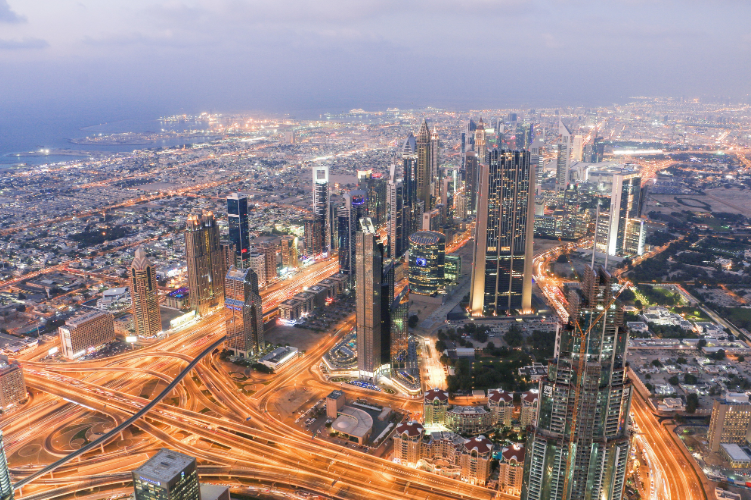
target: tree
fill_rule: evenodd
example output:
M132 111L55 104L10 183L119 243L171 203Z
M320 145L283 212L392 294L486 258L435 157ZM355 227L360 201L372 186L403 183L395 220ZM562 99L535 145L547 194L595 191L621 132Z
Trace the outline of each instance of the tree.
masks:
M408 320L408 327L410 328L414 328L417 326L419 319L417 315L411 315Z
M447 348L446 342L442 340L438 340L435 344L435 347L438 352L444 352Z
M658 360L656 359L652 361L651 365L658 368L662 366L661 362Z
M674 375L669 378L668 381L671 385L675 386L679 385L679 381L678 377Z
M558 256L556 260L557 263L567 263L568 261L566 254L562 254Z
M678 357L676 361L676 363L681 364L687 364L687 362L686 358L682 357Z
M514 324L510 327L508 332L504 335L504 339L510 347L520 347L524 341L521 330L518 326Z
M686 411L689 413L693 414L699 406L699 401L697 393L692 393L687 396L687 400Z
M703 338L699 340L697 344L697 347L701 349L701 348L706 347L707 343L707 341Z
M26 306L23 304L21 304L17 306L16 309L18 312L25 312L26 310Z
M686 374L684 377L684 383L692 385L697 383L697 378L695 375L691 374Z
M745 357L742 355L738 355L737 357L737 361L739 362L743 362L745 361Z
M723 349L719 349L719 350L712 354L710 357L715 360L720 361L724 360L726 358L726 354L724 350Z

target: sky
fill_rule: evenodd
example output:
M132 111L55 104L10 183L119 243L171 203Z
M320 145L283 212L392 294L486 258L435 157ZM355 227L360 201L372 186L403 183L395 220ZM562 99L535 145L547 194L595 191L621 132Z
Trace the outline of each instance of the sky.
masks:
M73 112L129 117L141 114L212 111L230 112L260 110L296 113L362 108L439 106L460 109L499 108L513 106L606 105L627 100L631 96L723 96L747 100L751 78L751 3L747 0L145 0L0 0L0 114L22 118L40 110L64 117Z

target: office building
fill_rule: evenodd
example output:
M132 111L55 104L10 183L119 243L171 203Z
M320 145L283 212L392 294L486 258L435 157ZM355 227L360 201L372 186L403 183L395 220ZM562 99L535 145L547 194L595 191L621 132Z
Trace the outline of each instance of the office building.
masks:
M268 243L261 245L257 248L257 252L264 254L264 272L266 284L268 285L270 281L274 280L277 276L277 245L272 243Z
M135 495L135 500L201 500L199 481L197 471L196 459L172 450L162 448L146 462L132 472Z
M406 242L405 219L409 217L409 213L404 204L404 183L402 179L393 179L393 175L388 185L389 212L388 225L388 257L394 259L400 258L404 253L406 249Z
M430 138L430 179L431 201L431 208L433 208L440 198L440 194L441 172L439 168L439 158L440 138L436 127L434 125Z
M647 220L639 218L638 219L630 218L626 220L624 240L623 241L623 255L627 255L640 256L644 254L647 234Z
M461 257L458 255L445 255L444 273L444 277L447 284L457 284L461 276Z
M416 139L417 162L415 179L416 183L417 200L422 201L425 210L432 208L433 203L434 181L434 162L437 166L437 158L432 157L434 151L437 152L437 148L431 142L432 135L425 120L424 120L418 132Z
M13 500L14 496L14 491L11 478L4 446L4 438L3 433L0 429L0 498L3 500Z
M478 191L478 212L475 230L475 241L470 290L470 313L474 316L509 314L513 311L531 311L534 216L534 170L530 164L530 154L525 151L494 150L488 153L489 163L480 167Z
M250 250L249 238L248 205L248 199L246 195L239 193L234 193L227 196L227 206L229 233L229 241L234 244L236 255L236 260L243 268Z
M114 317L109 313L97 310L92 310L77 315L66 320L65 324L58 328L63 357L70 359L75 359L90 352L98 350L105 344L115 340Z
M188 216L185 234L185 245L188 273L188 280L191 307L198 315L204 315L213 307L221 305L223 301L224 259L220 250L220 243L218 226L212 212L204 212L200 217L193 214Z
M566 188L569 181L569 173L571 161L571 145L573 137L571 132L565 124L559 118L559 127L558 150L556 165L556 191L563 192Z
M139 247L135 253L135 257L132 263L130 275L131 281L131 292L133 324L136 335L142 337L154 337L162 330L158 296L158 287L156 279L156 272L154 267L147 258L143 248Z
M574 161L579 161L577 162L583 161L583 136L578 134L573 136L571 147L571 160Z
M470 214L475 214L477 209L477 194L479 175L480 158L473 152L468 152L466 156L465 192L468 200L467 211Z
M468 197L465 192L462 191L455 193L454 198L455 207L454 214L455 217L461 220L467 219L469 213L468 209L469 205Z
M499 474L498 487L500 492L518 497L521 493L523 477L523 472L525 452L524 446L520 444L516 444L503 448L499 465Z
M304 219L305 254L311 258L321 255L324 247L324 242L321 238L322 234L321 221L312 216Z
M357 358L359 374L361 378L375 381L382 366L388 364L390 360L390 352L389 331L382 331L383 304L382 299L383 260L382 247L369 220L365 220L363 226L363 230L355 233L355 263L356 289L356 314Z
M629 219L638 219L641 215L641 175L637 172L622 172L613 174L610 204L609 235L607 246L608 255L625 255L629 239L634 247L634 239L638 252L640 233L635 239L633 234L638 232L641 228L631 226L631 235L627 236L629 225Z
M287 270L299 268L298 239L298 237L288 235L281 238L281 248L282 267L289 269Z
M253 271L257 278L259 288L263 288L267 285L266 270L266 254L253 250L252 249L247 260L247 267Z
M345 195L345 205L339 208L337 212L339 239L338 237L340 272L347 275L354 276L353 267L355 255L355 235L360 229L360 220L367 216L368 207L367 192L360 190L352 190Z
M264 327L262 309L262 301L259 293L258 280L257 276L252 269L238 269L233 266L228 271L225 281L225 308L227 312L226 328L227 332L227 347L235 356L246 357L257 355L264 349Z
M373 173L372 170L357 171L358 183L358 189L366 192L367 206L367 211L366 216L370 218L376 227L380 227L387 222L387 195L388 181L379 173Z
M313 218L319 223L314 227L319 233L314 236L315 240L320 242L320 253L328 253L331 239L331 226L329 172L329 166L315 166L312 168L313 184Z
M461 161L461 170L463 174L466 172L466 154L470 151L474 151L475 132L477 127L474 121L470 119L467 124L465 131L461 133L460 143Z
M228 269L232 266L240 267L244 267L243 262L238 258L235 244L227 240L221 240L219 245L219 249L221 256L222 265L224 270Z
M710 451L715 452L720 451L721 444L731 443L736 444L745 444L751 441L751 406L748 395L743 393L726 393L723 399L714 400L707 438Z
M419 295L434 295L443 290L445 285L445 249L446 239L443 234L433 231L420 231L410 235L409 270L409 282L411 291Z
M488 150L487 147L486 132L483 120L480 117L480 119L475 132L475 149L476 157L480 163L484 163L487 155Z
M5 411L17 405L27 397L27 392L23 372L17 360L9 361L8 357L4 355L0 355L0 411ZM0 491L2 486L0 483Z
M390 361L392 373L397 376L401 374L417 375L418 369L416 353L410 349L408 322L409 310L409 287L404 287L394 300L391 302L389 314L390 320Z
M526 500L556 500L590 498L610 500L622 498L630 445L629 416L632 388L626 370L627 331L623 326L623 307L613 297L614 278L605 270L586 266L580 289L571 289L568 303L569 323L558 330L556 342L556 358L540 384L537 424L528 435L521 499ZM580 358L582 350L587 357Z

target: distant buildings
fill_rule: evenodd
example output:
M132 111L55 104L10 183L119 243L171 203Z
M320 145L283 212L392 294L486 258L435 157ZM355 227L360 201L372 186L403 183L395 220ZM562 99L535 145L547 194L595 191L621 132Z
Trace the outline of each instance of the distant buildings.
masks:
M358 175L359 189L366 192L367 202L367 216L370 217L376 227L384 225L387 221L387 199L388 183L387 179L380 174L375 174L370 170L356 172Z
M227 207L229 231L229 241L234 244L236 256L236 261L241 263L241 267L245 267L244 265L250 251L249 238L248 203L248 199L246 195L239 193L232 193L227 198Z
M74 359L100 348L105 344L115 339L114 318L110 313L96 310L82 313L70 318L58 329L62 350L62 355L69 359Z
M393 259L397 259L401 257L406 250L410 215L409 208L405 203L405 187L403 179L396 179L395 165L392 169L392 174L388 184L388 206L389 210L388 225L388 256Z
M4 437L2 432L0 429L0 497L4 500L13 500L14 496L14 491L11 478L4 446Z
M531 311L534 213L533 209L534 171L530 164L529 153L525 151L510 151L493 149L488 155L489 164L480 166L478 193L478 212L475 233L475 244L470 293L470 313L474 316L508 314L515 310Z
M707 438L710 451L717 452L721 450L721 444L745 444L751 441L751 405L747 394L727 393L723 399L714 400Z
M556 163L556 191L562 192L567 188L569 180L569 171L571 163L571 149L573 138L572 133L566 125L559 119L558 153Z
M259 294L257 277L254 271L250 269L238 269L233 266L228 271L225 282L225 308L228 312L226 323L227 333L227 347L235 356L248 357L257 355L264 349L264 329L261 298Z
M135 500L201 500L201 494L197 470L196 459L172 450L162 448L146 462L132 472L135 497Z
M27 397L27 392L22 369L17 360L9 361L7 356L2 355L0 358L0 411L5 411L17 405ZM0 493L2 493L2 479L0 476Z
M213 214L205 211L200 217L194 214L188 215L185 237L185 244L191 307L198 315L205 315L211 308L219 305L223 302L224 260L220 250L219 230Z
M158 287L156 279L156 270L147 258L143 248L139 247L136 251L130 270L133 324L136 336L147 337L154 337L162 330L158 296Z
M445 283L445 251L446 239L443 234L433 231L420 231L410 235L409 276L410 288L412 292L421 295L434 295L443 290Z

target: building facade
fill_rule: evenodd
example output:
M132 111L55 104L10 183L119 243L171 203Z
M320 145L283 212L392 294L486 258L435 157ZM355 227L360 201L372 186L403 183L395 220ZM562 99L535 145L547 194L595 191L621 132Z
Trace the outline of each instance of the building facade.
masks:
M188 273L189 295L191 307L198 315L204 315L213 307L220 305L223 301L224 261L220 248L219 230L213 214L205 211L200 217L193 214L188 216L185 234L185 247Z
M262 309L262 302L258 288L258 280L253 270L249 269L238 269L233 266L228 271L225 282L225 308L228 312L226 321L227 337L227 347L235 356L248 357L258 355L264 348L264 327Z
M435 388L426 392L424 396L423 409L423 423L426 425L445 425L446 421L446 416L449 406L449 392L444 390Z
M114 318L112 314L101 311L89 311L75 316L66 320L65 324L58 328L63 356L69 359L74 359L100 348L105 344L115 339Z
M132 263L130 276L131 280L131 293L133 322L135 334L142 337L154 337L162 330L158 296L158 288L155 268L146 257L144 249L140 246L135 253L135 258Z
M375 233L369 230L355 233L355 264L356 288L356 317L358 368L361 378L373 380L382 366L389 363L390 351L389 332L382 332L382 290L383 262L382 247Z
M248 199L246 195L239 193L232 193L227 198L227 210L228 216L229 238L230 242L234 244L236 256L236 261L241 263L241 267L245 267L244 264L247 259L250 248L249 240Z
M6 456L2 431L0 429L0 498L3 500L13 500L14 496L14 491Z
M445 281L445 253L446 239L443 234L435 231L418 231L409 237L410 244L409 261L409 281L411 291L419 295L434 295L444 289Z
M504 448L502 451L502 455L499 461L499 474L498 487L500 492L518 497L521 493L523 478L523 473L525 450L524 446L519 444Z
M172 450L163 448L146 462L132 472L135 497L135 500L201 500L199 481L197 471L196 459Z
M534 216L534 170L530 165L528 152L500 150L495 149L488 153L489 164L480 166L478 193L478 209L470 292L470 313L474 316L508 314L513 310L531 311Z
M711 451L718 452L721 444L745 444L751 441L751 405L747 394L727 393L723 399L714 400L708 433L708 446Z
M488 391L488 406L492 414L495 425L499 427L511 427L514 408L513 398L513 394L502 389L492 389Z
M23 372L17 360L9 361L8 357L4 355L0 357L0 410L4 412L11 408L16 406L21 402L27 398L27 392Z
M281 249L282 267L289 269L295 269L299 267L298 241L297 237L289 235L282 237L280 245Z
M330 189L329 180L329 166L315 166L312 168L313 184L313 216L317 223L316 229L319 233L313 237L320 243L320 252L329 252L331 237Z

